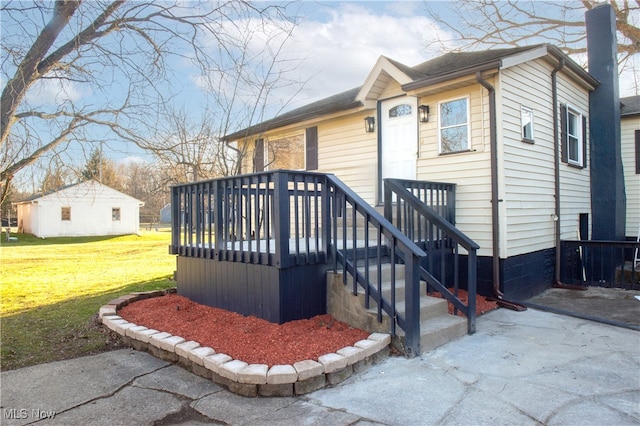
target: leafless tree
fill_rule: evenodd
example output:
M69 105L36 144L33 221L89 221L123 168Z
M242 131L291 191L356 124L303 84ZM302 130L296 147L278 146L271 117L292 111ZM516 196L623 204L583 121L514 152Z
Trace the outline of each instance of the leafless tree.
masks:
M457 40L460 49L516 46L539 42L544 40L557 46L570 55L586 53L585 12L603 3L603 0L526 1L522 0L457 0L452 8L459 20L452 20L437 13L436 8L425 2L428 13L441 26L452 34L451 40L440 40L440 42ZM640 0L608 0L616 14L616 22L618 33L618 49L621 65L631 56L640 53Z
M153 1L96 0L90 1L61 0L50 2L36 0L32 2L14 1L2 2L0 9L3 26L1 66L4 85L0 101L0 200L4 197L15 174L66 142L95 142L97 137L107 142L123 140L151 147L149 129L157 126L164 117L160 112L186 85L185 67L196 68L198 78L237 73L237 58L242 55L243 37L245 27L287 32L292 22L286 15L286 6L239 1L184 2L179 0Z

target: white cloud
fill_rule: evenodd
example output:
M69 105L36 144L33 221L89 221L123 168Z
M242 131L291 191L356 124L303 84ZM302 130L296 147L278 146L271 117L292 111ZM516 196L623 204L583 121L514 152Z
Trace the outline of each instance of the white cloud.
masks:
M66 102L77 102L86 95L76 83L65 80L53 79L39 79L27 93L26 98L27 103L31 105L46 105L53 106L62 104Z
M412 66L436 56L440 53L435 48L427 49L430 40L436 39L440 31L428 17L415 14L415 3L388 4L393 10L394 14L387 13L377 14L357 3L341 4L329 12L329 19L325 22L309 20L301 23L295 30L289 49L301 55L306 54L307 58L301 66L299 74L310 78L300 99L304 103L337 93L361 85L380 55L384 55L407 65ZM400 9L403 13L397 15Z

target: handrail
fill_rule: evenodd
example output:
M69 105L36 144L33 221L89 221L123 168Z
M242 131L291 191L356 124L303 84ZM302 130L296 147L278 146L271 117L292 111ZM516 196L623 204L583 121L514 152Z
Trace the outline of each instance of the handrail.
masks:
M434 275L433 259L434 255L430 256L430 271L426 269L424 263L419 269L421 278L426 281L428 285L436 290L467 317L469 334L474 334L476 327L476 313L477 271L477 251L480 246L441 216L433 209L426 205L404 186L407 181L393 179L385 179L385 215L393 222L392 203L393 198L392 193L396 195L397 199L396 206L399 213L405 209L406 222L418 222L419 225L428 236L433 237L433 226L443 235L437 238L441 242L446 238L451 244L455 256L454 275L454 290L453 294L443 283L445 276L445 262L441 261L441 279L437 279ZM467 286L468 298L466 306L457 296L459 278L457 269L458 257L458 246L464 247L468 254ZM408 234L415 235L414 231L404 227ZM402 223L401 214L398 213L397 221ZM417 237L422 244L423 235L418 234ZM398 224L397 228L402 228L402 224ZM418 215L417 221L413 215ZM408 225L415 225L415 223L408 223ZM442 245L438 248L442 249Z
M426 253L363 199L335 176L327 175L327 182L332 194L332 226L331 244L334 256L334 273L339 262L343 268L343 278L346 283L346 274L353 276L353 291L356 295L358 284L364 289L366 304L370 297L376 301L378 308L378 320L381 321L382 310L391 318L391 334L396 335L396 321L405 333L405 346L408 356L420 354L420 292L419 269L420 260L425 257ZM390 250L392 283L391 300L387 300L383 295L381 284L381 248L383 235ZM395 272L396 258L403 259L405 266L405 310L404 315L396 310L395 295ZM371 282L369 268L369 227L374 228L377 234L375 243L377 272L375 282ZM342 224L342 240L338 240L338 232L337 218L340 213L345 214L347 205L351 206L352 221L351 250L348 250L346 220ZM364 238L361 244L365 254L363 259L364 273L358 271L358 238L356 226L357 214L362 218L364 227Z
M631 240L622 241L600 240L560 240L560 250L563 267L560 272L560 284L574 286L599 286L640 290L640 270L634 262L635 251L640 249L640 242Z

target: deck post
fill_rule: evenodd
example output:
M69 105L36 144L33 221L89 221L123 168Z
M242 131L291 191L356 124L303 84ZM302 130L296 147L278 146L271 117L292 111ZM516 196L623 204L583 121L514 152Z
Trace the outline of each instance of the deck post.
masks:
M405 266L405 284L408 288L405 295L406 323L406 327L405 331L406 335L406 351L408 356L413 357L420 354L420 307L419 262L419 257L412 253Z
M180 204L181 204L179 195L180 193L181 187L171 187L171 218L172 224L171 237L171 241L170 254L178 254L180 246L180 222L181 218L180 211Z
M468 300L468 310L467 314L468 326L468 334L474 334L476 331L476 298L471 296L475 296L477 292L477 260L476 249L468 251L468 286L467 290L469 295Z
M275 246L275 265L281 268L287 266L285 260L289 258L290 213L288 186L289 179L287 172L274 172L274 213L275 222L274 226Z

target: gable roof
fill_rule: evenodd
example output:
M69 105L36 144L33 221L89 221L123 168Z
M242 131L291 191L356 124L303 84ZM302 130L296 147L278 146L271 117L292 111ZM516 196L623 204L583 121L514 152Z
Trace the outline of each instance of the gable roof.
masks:
M111 192L117 193L123 196L123 198L128 198L139 203L140 205L144 205L144 202L124 193L113 188L103 184L97 181L92 179L93 180L84 181L77 183L67 185L51 190L47 191L43 193L33 195L20 201L12 203L16 205L21 204L28 204L33 202L67 190L76 187L86 186L90 186L95 187L96 185L100 187L104 190L107 190Z
M300 107L271 119L227 135L221 138L226 141L239 140L252 135L257 135L270 130L328 114L365 107L366 93L373 84L378 75L383 72L392 75L399 72L403 74L402 89L408 91L476 72L476 71L502 67L504 60L526 52L535 52L539 55L551 55L559 60L563 59L567 68L594 87L600 83L559 49L549 44L539 44L532 46L498 49L470 52L451 52L411 67L384 56L380 57L363 85L358 87Z
M620 99L621 107L620 111L621 117L630 117L640 115L640 96L633 96Z

